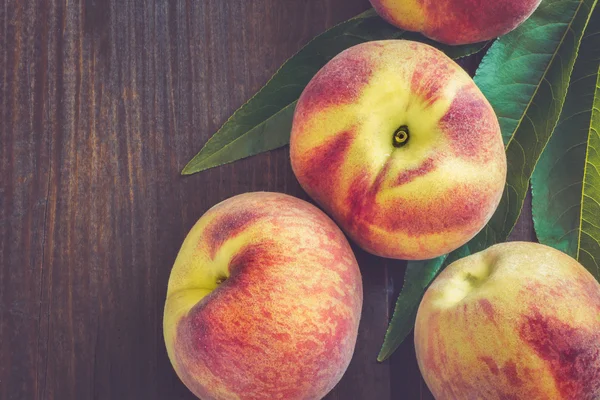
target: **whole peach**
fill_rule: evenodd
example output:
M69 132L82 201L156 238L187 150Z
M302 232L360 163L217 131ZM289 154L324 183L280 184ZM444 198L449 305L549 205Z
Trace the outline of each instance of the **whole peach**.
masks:
M589 272L575 260L560 251L539 244L513 242L497 245L455 262L446 268L427 290L418 311L415 329L415 341L418 363L427 385L437 399L536 400L564 399L575 400L596 400L600 398L600 286Z
M405 30L421 32L426 36L440 42L453 45L481 42L499 37L513 30L527 19L539 6L542 0L370 0L373 6L382 18L394 25Z
M333 388L341 378L350 362L355 345L362 304L361 276L353 253L343 234L327 216L307 202L282 194L258 192L236 196L216 205L203 215L185 239L170 276L164 315L164 335L169 357L179 377L192 392L203 400L218 399L254 400L269 399L320 399Z
M489 103L466 72L443 53L425 44L400 40L367 42L346 50L330 61L310 82L298 101L294 117L290 145L292 168L301 185L338 223L346 233L364 249L379 256L402 259L429 259L449 252L464 244L483 228L496 209L504 189L506 174L506 158L498 121Z

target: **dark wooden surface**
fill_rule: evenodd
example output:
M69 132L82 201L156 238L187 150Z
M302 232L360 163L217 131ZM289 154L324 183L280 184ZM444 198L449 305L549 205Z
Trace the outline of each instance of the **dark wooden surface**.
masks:
M181 242L195 221L212 205L235 194L257 190L280 191L307 199L292 174L287 149L281 149L183 179L178 172L225 119L260 87L281 64L313 36L369 7L367 0L201 0L174 1L144 0L31 0L0 0L0 399L193 399L176 377L167 358L161 330L163 306L169 272ZM403 262L385 260L356 251L364 277L365 301L357 349L349 370L327 399L431 399L420 377L410 339L389 361L380 364L375 361L403 275ZM529 239L533 235L528 207L512 238Z

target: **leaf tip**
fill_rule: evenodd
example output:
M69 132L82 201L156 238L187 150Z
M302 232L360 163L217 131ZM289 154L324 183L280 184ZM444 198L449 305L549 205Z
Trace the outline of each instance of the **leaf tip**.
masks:
M189 176L199 171L195 171L190 165L191 164L187 164L183 169L180 174L183 176Z
M202 167L202 164L198 162L198 160L200 153L199 153L187 163L181 172L181 175L184 176L192 175L196 173L200 172L208 168Z
M385 353L382 349L378 355L377 358L377 362L381 363L388 359L389 357L389 355L386 351Z
M381 363L388 359L395 351L399 347L399 343L395 343L392 339L390 334L392 330L392 322L391 320L389 325L384 338L381 348L377 357L377 361Z

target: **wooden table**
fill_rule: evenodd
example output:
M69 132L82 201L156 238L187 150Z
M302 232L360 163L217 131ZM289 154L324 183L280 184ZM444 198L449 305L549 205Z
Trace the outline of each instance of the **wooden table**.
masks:
M179 382L167 358L162 336L162 313L169 273L179 247L191 226L212 205L235 194L256 190L279 191L307 199L293 175L287 147L183 179L178 173L217 128L267 81L281 64L318 33L370 7L367 0L203 0L172 1L144 0L0 0L0 399L193 399L191 393ZM364 279L365 301L357 348L347 374L326 399L431 399L418 371L410 337L388 362L375 362L403 276L404 262L381 259L356 250ZM512 238L532 239L530 209L528 205Z

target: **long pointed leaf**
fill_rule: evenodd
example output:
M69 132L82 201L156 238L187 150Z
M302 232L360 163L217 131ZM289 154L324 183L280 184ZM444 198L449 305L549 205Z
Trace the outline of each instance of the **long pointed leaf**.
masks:
M571 82L561 117L553 135L536 168L532 178L532 208L535 229L539 241L563 251L580 261L596 278L600 280L600 108L600 7L595 10L582 42L578 59L574 68Z
M466 245L452 252L442 265L440 271L451 261L468 254L480 251L493 244L506 240L519 217L528 188L531 175L540 156L550 137L559 117L566 94L571 74L583 34L597 0L545 0L532 17L514 31L497 40L488 51L477 72L475 80L492 105L499 118L506 147L508 167L506 188L499 207L486 227ZM379 358L384 361L406 338L405 330L396 330L395 325L413 324L404 317L405 313L397 316L394 312ZM411 307L416 311L424 293L425 289L419 293L414 293L403 307ZM440 259L429 261L426 268L432 268ZM413 268L410 261L407 268Z
M394 312L394 318L398 319L404 323L391 324L386 334L386 338L378 357L378 361L382 361L389 357L395 349L387 339L389 337L406 337L413 328L415 321L417 309L413 306L412 299L422 295L424 291L440 270L446 258L445 256L434 260L433 262L425 261L414 262L407 266L404 279L404 284L401 292L397 300Z
M295 103L304 88L319 69L340 52L355 45L369 41L389 39L405 39L425 42L439 48L451 57L455 59L470 55L482 49L487 43L459 46L449 46L436 43L417 33L400 30L385 22L372 9L352 19L337 25L314 39L283 65L263 88L251 99L233 114L231 118L212 136L202 149L185 167L181 174L187 175L286 145L289 141L292 119Z

